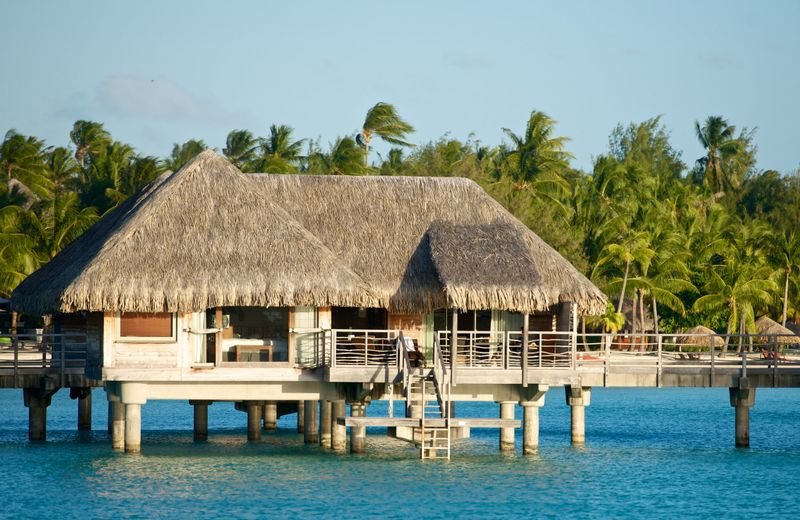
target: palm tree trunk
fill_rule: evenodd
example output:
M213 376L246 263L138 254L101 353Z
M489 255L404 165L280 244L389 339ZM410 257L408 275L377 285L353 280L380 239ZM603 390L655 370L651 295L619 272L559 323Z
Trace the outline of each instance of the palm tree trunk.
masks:
M368 167L369 143L370 139L365 134L364 139L365 147L364 158L364 162L365 174Z
M658 311L657 305L657 301L654 295L652 297L653 321L654 319L654 331L657 336L659 334Z
M645 296L644 292L640 290L639 301L639 314L640 324L641 340L642 350L646 342L645 334L646 334L644 307L644 300Z
M730 335L732 331L731 320L729 320L726 329L726 334L725 338L722 352L720 353L720 357L725 357L730 339ZM710 339L711 343L709 344L713 345L714 341L713 337Z
M790 273L791 269L786 269L785 282L783 298L782 321L782 326L786 326L787 317L788 301L788 294Z
M637 307L638 292L634 291L632 300L631 333L631 350L634 350L636 345L636 336L638 321L638 305Z
M617 312L621 314L624 300L628 276L629 274L630 262L626 262L626 266L623 281L623 283L617 308Z

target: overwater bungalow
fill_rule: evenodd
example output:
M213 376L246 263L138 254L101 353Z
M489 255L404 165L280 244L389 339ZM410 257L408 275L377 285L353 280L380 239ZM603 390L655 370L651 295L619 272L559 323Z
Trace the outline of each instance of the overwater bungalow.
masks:
M108 214L49 263L28 277L11 296L15 311L52 316L55 334L82 334L87 348L81 374L104 384L110 404L114 448L139 451L141 442L141 406L154 399L188 400L195 406L195 436L206 437L208 404L231 401L248 414L248 437L259 439L262 425L273 429L279 412L303 412L307 440L340 449L346 445L345 427L351 427L351 451L363 451L366 426L386 426L394 436L419 443L422 457L449 456L452 437L477 427L500 428L501 449L514 449L515 403L524 406L524 451L538 449L538 410L550 386L564 386L572 412L572 442L583 443L583 409L589 402L589 387L627 380L630 384L663 385L664 367L660 361L631 376L612 372L608 363L577 353L579 316L603 313L607 297L551 247L470 180L454 178L366 177L244 174L213 151L205 151L176 172L167 172ZM453 402L488 401L500 403L500 418L493 420L455 417ZM25 389L32 430L43 432L48 396L42 386ZM373 399L390 400L389 417L365 417L365 406ZM718 376L717 386L734 386L732 374ZM350 417L345 417L345 401L350 404Z

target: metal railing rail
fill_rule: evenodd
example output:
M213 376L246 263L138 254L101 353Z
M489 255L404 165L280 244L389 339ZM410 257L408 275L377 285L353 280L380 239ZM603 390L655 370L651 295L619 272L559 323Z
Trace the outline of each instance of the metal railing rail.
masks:
M34 373L39 372L58 375L62 387L65 382L65 376L69 374L84 374L87 363L88 349L88 342L85 334L24 334L0 334L0 370L11 370L15 386L19 386L19 376L24 373Z

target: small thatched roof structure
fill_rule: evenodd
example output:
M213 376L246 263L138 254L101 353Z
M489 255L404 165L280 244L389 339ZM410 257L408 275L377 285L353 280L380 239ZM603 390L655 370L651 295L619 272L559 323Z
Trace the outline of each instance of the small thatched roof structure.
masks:
M756 320L755 325L761 342L767 342L774 341L775 337L770 335L782 335L777 337L778 344L800 344L800 338L789 329L776 322L765 315Z
M129 311L192 311L227 305L258 305L359 306L387 308L396 312L429 312L437 308L500 309L527 312L542 311L560 302L576 302L583 313L601 313L607 298L568 262L470 180L454 178L313 176L270 174L245 175L212 151L205 151L175 173L165 174L104 218L47 265L29 277L17 288L12 299L17 310L40 313L86 310Z
M715 331L707 327L698 324L683 333L691 336L681 336L677 338L677 343L684 345L706 346L707 347L711 345L712 337L715 346L724 346L724 339L718 335Z

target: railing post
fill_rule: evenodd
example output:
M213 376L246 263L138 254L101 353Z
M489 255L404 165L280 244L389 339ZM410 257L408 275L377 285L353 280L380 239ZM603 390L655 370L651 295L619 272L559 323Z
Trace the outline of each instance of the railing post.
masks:
M364 345L365 352L364 350L365 365L363 366L369 366L368 354L369 348L368 342L369 340L368 332L364 331L365 340Z
M604 386L608 386L609 373L611 358L611 344L613 340L613 335L606 333L601 337L603 337L604 349L605 353L604 374Z
M713 387L715 382L715 346L714 335L709 336L709 347L711 356L710 365L710 386Z
M740 377L745 378L747 377L747 355L746 351L741 353L742 363Z
M523 328L521 342L521 367L522 383L523 387L527 387L528 380L529 334L529 315L526 311L523 316Z
M659 333L657 336L657 387L661 388L662 384L663 362L663 355L662 357L663 349L663 336Z
M336 342L336 333L335 329L331 329L331 368L335 368L336 362L336 349L337 351Z
M65 382L64 378L65 374L65 354L66 346L64 343L64 338L60 336L59 340L60 346L60 383L61 387L65 387ZM55 344L55 341L52 343Z
M506 330L503 336L502 365L504 370L508 370L510 365L509 360L510 351L509 353L510 346L510 331Z

